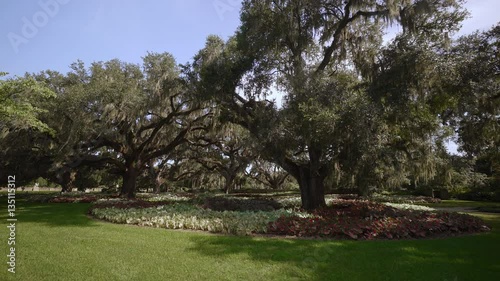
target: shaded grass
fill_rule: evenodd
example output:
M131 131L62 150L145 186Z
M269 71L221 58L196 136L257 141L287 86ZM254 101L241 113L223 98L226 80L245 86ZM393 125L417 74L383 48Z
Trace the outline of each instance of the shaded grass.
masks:
M309 273L308 280L497 280L500 276L500 215L480 214L496 230L492 233L440 239L393 241L323 241L268 239L252 239L243 242L231 237L203 238L197 238L197 246L194 250L213 257L228 255L241 252L249 253L256 260L291 262Z
M478 214L494 228L490 233L443 239L395 241L337 241L225 236L196 232L178 231L113 224L91 220L85 214L89 204L28 204L20 202L18 206L17 252L18 256L17 272L15 276L8 275L6 262L0 274L0 280L206 280L442 280L500 280L500 214ZM5 203L0 207L1 237L7 237ZM7 253L6 239L2 239L0 250L4 258Z

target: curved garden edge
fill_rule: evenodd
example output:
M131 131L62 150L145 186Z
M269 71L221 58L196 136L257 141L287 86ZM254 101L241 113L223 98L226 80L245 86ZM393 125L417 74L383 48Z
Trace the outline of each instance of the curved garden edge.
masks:
M148 208L130 209L102 208L92 208L90 212L93 218L116 223L122 223L171 229L186 229L190 231L202 231L225 235L230 234L257 237L272 237L289 239L356 240L374 240L437 239L481 233L491 230L480 218L466 214L405 210L400 210L374 202L342 200L327 208L309 213L298 210L279 210L264 212L215 211L183 203L176 203Z

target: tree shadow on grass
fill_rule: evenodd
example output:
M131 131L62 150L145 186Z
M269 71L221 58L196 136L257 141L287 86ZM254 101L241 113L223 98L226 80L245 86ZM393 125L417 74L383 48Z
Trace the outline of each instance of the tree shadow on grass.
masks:
M22 200L16 202L16 211L15 213L19 223L39 223L54 227L65 226L85 227L90 226L96 226L96 222L87 217L87 211L91 204L81 203L28 203ZM0 220L7 220L7 211L4 206L0 212Z
M251 259L267 264L278 264L286 268L280 277L285 280L420 280L460 281L465 280L500 280L500 255L500 238L497 232L477 235L439 239L417 240L381 241L354 241L312 240L290 239L222 236L208 237L195 237L191 238L195 246L191 250L206 256L219 257L227 257L237 254L245 254Z

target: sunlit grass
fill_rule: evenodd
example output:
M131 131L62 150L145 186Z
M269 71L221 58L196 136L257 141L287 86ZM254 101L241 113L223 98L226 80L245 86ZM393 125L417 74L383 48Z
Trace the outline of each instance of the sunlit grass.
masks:
M480 207L500 208L500 202L477 201L458 200L443 200L439 203L423 203L418 205L423 205L433 207L447 207L445 208L452 207L471 207L475 208Z
M19 204L18 208L17 251L18 257L17 272L15 276L8 274L6 262L2 262L4 268L0 274L0 280L219 280L443 280L500 280L500 214L478 214L493 227L493 231L488 233L441 239L394 241L338 241L226 236L200 232L178 231L111 224L92 220L85 215L89 204ZM0 219L6 224L6 204L1 204ZM6 238L0 245L0 254L6 258L7 251ZM7 230L4 225L0 231L1 237L7 237Z

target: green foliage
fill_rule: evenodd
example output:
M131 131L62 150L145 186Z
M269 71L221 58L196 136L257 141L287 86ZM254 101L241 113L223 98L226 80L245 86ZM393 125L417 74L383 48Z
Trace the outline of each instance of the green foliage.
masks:
M193 132L204 130L211 112L194 100L181 74L181 69L170 54L148 53L143 59L143 66L121 62L117 59L105 62L95 62L88 68L80 61L73 64L71 72L64 76L51 71L46 71L34 76L37 80L47 83L57 94L56 102L52 104L53 110L46 118L55 124L57 135L51 142L52 148L45 148L45 152L50 158L50 170L55 178L65 182L61 184L67 187L75 184L82 189L103 184L108 185L116 185L116 178L107 175L112 174L122 177L122 195L135 196L137 178L143 174L147 167L158 159L174 152L178 146L186 142Z
M242 2L241 25L235 36L227 42L215 37L208 38L205 48L198 53L192 67L192 75L200 95L211 97L221 105L228 121L239 124L247 129L259 144L262 158L279 165L296 179L300 186L304 207L310 209L324 205L324 185L333 188L355 187L362 193L366 194L377 188L393 188L409 182L427 181L435 175L433 139L444 137L447 132L440 132L438 115L448 104L447 98L442 100L436 75L439 71L432 62L437 56L436 52L446 46L447 34L458 30L459 24L466 14L461 7L462 1L323 1L285 1L250 0ZM402 24L404 32L386 52L380 52L384 27L394 23ZM279 109L266 98L275 89L284 95L284 106Z
M477 157L476 171L484 174L488 177L487 182L486 192L500 193L500 149L500 89L500 83L498 66L500 62L498 52L500 45L500 25L496 24L489 31L479 32L459 38L452 46L449 56L454 65L454 70L448 78L448 86L455 94L457 106L448 112L447 120L456 130L458 137L459 149L470 157Z
M463 151L473 155L490 152L498 157L498 147L500 146L499 131L500 100L499 91L500 80L498 76L498 67L500 60L498 53L500 42L500 25L498 24L489 30L481 33L479 32L459 38L450 51L450 59L453 59L456 66L454 73L455 77L450 77L450 83L453 89L457 92L458 106L456 110L452 112L455 118L452 122L457 128L461 147Z
M276 190L277 189L282 189L283 187L290 186L289 174L279 166L271 162L262 159L256 158L251 165L251 170L246 174L253 179L269 188Z
M245 0L242 5L241 26L227 42L216 36L208 36L205 46L188 65L178 65L169 53L147 53L141 66L116 60L92 63L89 67L77 60L66 76L50 70L21 79L1 81L0 100L6 105L0 112L0 119L10 134L0 141L8 147L0 156L6 161L1 170L20 172L27 181L41 176L62 185L65 190L76 186L82 189L90 186L122 184L121 193L133 198L137 189L161 191L225 188L226 192L242 187L249 188L257 182L276 188L294 179L301 192L302 207L312 209L325 205L324 190L349 190L366 196L377 190L394 190L402 187L449 190L455 193L463 192L473 187L495 193L499 187L498 116L498 25L487 32L473 34L452 42L450 38L466 15L461 0L412 1L295 1ZM446 154L444 143L456 130L461 149L479 161L464 168L455 166ZM386 46L382 46L383 28L398 23L404 30ZM283 104L279 109L269 95L277 91L283 94ZM20 147L8 146L16 140ZM29 93L40 93L38 99Z
M32 78L18 78L0 79L0 119L1 123L0 132L0 138L2 139L10 132L21 130L32 129L47 133L54 134L54 130L40 119L41 114L47 112L47 109L43 107L44 104L55 97L54 93L42 83L38 83ZM8 74L6 73L0 73L0 78Z

